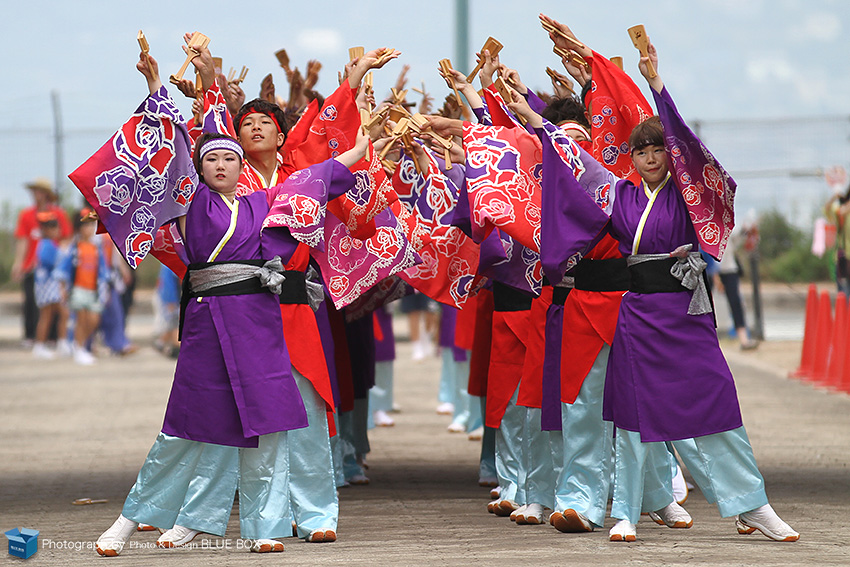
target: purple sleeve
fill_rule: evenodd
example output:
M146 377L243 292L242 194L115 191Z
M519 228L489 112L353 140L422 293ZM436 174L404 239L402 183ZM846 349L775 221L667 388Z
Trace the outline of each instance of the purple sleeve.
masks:
M547 104L538 97L534 92L529 89L526 94L525 97L527 100L531 109L540 115L547 106Z
M577 181L574 172L553 140L547 136L543 142L543 162L541 223L541 260L544 272L550 282L560 282L566 272L573 267L592 246L598 241L599 237L608 224L609 218L599 205Z
M478 120L478 123L483 125L492 126L492 119L489 112L485 102L482 107L472 109Z
M457 316L457 308L447 305L442 305L441 315L439 328L438 345L442 347L453 347L455 342L455 328Z
M716 259L721 259L734 227L734 201L736 190L736 183L687 125L678 112L668 92L665 87L661 93L653 92L658 114L664 128L665 146L667 150L673 181L683 197L702 249Z
M280 184L267 190L270 210L263 224L263 228L287 227L295 239L319 250L324 250L324 224L328 200L341 196L355 185L355 177L346 166L334 159L328 159L323 162L295 172Z
M395 360L396 355L395 350L395 340L392 325L392 317L383 305L374 311L376 320L383 336L382 340L375 339L376 345L376 361L390 361Z
M619 178L603 166L562 130L548 121L543 119L545 138L541 138L545 148L548 144L559 154L563 163L572 170L574 177L584 189L586 193L596 200L598 205L610 215L611 209L615 196L613 189Z
M451 225L459 228L463 233L472 238L471 212L469 202L469 198L465 176L464 179L460 182L459 187L458 196L452 218Z

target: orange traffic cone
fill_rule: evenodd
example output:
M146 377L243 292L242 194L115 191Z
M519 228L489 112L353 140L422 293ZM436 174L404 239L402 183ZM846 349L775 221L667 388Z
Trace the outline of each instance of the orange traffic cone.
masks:
M847 340L847 300L844 293L838 293L836 298L835 309L835 317L830 342L829 358L825 378L820 383L830 389L836 389L843 379L843 370L845 359L844 351Z
M843 365L841 379L839 383L835 387L837 390L850 393L850 349L846 343L839 350L844 360ZM850 338L850 317L848 317L846 334L845 337L845 341Z
M823 291L818 302L817 329L815 335L815 357L812 372L808 379L819 382L825 379L829 355L830 343L833 324L829 292Z
M801 359L799 367L788 375L791 377L798 378L803 378L811 376L813 371L815 355L815 338L817 327L817 293L815 284L810 284L807 295L806 308L806 314Z

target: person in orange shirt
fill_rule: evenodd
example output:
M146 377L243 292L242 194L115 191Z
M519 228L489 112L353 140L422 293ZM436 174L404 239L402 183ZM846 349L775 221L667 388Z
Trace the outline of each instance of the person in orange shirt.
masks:
M103 253L95 241L96 223L89 219L89 209L84 209L74 218L75 236L66 253L56 269L55 278L63 284L63 294L68 303L69 309L75 318L73 352L74 361L79 364L88 365L95 363L95 358L85 346L98 327L101 313L103 309L106 284L107 267Z

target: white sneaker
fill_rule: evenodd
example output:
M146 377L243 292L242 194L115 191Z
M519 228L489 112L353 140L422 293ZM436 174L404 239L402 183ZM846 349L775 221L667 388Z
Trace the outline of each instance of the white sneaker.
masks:
M395 425L394 420L383 410L376 410L373 414L373 419L376 426L381 427L391 427Z
M453 415L455 407L453 403L447 402L443 402L437 406L436 411L437 415Z
M500 499L501 491L501 486L496 486L491 488L490 493L490 497L498 501Z
M181 547L189 543L201 532L185 527L177 525L176 525L162 534L157 541L157 546L161 548L170 548Z
M252 541L250 549L251 552L259 553L280 552L284 552L284 545L279 541L272 539L258 539Z
M424 346L421 342L417 341L418 342L413 343L413 349L412 360L417 362L425 359L427 355L425 351Z
M767 504L756 509L738 515L736 519L736 525L738 533L743 534L750 534L757 530L761 531L765 536L776 541L791 542L799 540L799 533L795 531L785 522L779 517L769 504Z
M611 529L609 532L609 541L619 541L632 542L636 541L636 525L626 520L619 520Z
M66 339L62 339L57 342L57 347L56 352L58 357L68 357L72 356L73 351L71 342Z
M32 353L35 358L49 360L55 358L56 353L53 351L43 343L37 342L33 344Z
M479 441L483 439L484 428L482 426L468 433L468 439L471 441Z
M136 531L138 524L121 515L120 515L110 528L103 533L98 539L96 543L96 550L99 555L113 557L119 555L129 539Z
M464 433L466 429L465 423L457 422L452 422L448 427L448 432L453 433Z
M73 356L74 362L80 365L93 365L96 360L95 358L89 351L82 347L75 345L73 351Z
M664 508L654 512L650 512L649 515L657 524L666 526L672 528L682 528L684 529L692 527L693 523L692 518L684 508L674 501Z

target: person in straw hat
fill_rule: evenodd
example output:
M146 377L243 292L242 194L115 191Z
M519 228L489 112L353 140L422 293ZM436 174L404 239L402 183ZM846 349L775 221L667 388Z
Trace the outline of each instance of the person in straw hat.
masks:
M15 232L16 245L12 273L13 280L21 282L24 293L23 305L24 347L31 347L35 338L39 312L35 299L35 279L36 247L42 236L38 218L38 213L53 213L58 221L60 232L60 241L67 241L72 236L72 228L67 216L57 203L58 197L50 181L42 176L23 185L31 192L34 204L20 211Z

